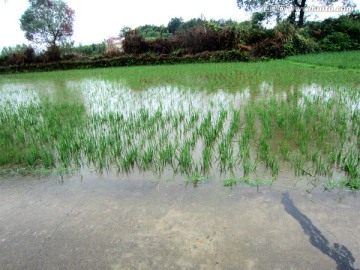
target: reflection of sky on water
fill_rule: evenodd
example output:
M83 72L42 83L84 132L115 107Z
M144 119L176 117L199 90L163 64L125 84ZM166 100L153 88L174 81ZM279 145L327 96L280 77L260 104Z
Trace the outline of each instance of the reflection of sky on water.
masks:
M1 97L0 102L0 110L11 109L15 111L21 107L27 107L31 105L39 106L40 100L39 95L35 88L27 85L21 84L5 84L0 86L0 93Z
M142 91L132 91L119 84L97 80L87 80L82 82L80 86L84 100L84 102L89 114L94 114L105 115L111 113L118 113L123 115L125 119L133 115L139 114L141 110L147 110L151 116L157 111L161 111L163 115L170 115L182 113L187 116L193 113L198 113L200 117L206 115L209 110L217 117L222 109L230 109L233 107L239 107L245 97L243 93L232 94L221 91L210 93L203 91L193 91L172 86L167 86L156 88L152 88Z
M241 109L242 106L251 102L267 101L274 97L277 101L285 100L289 97L289 93L295 93L293 88L286 91L275 91L274 86L266 82L259 84L257 93L251 93L250 86L236 93L220 90L216 92L196 91L190 89L180 88L176 86L168 85L161 87L155 87L140 91L134 91L128 88L125 84L108 81L87 79L80 82L73 82L69 81L64 83L66 90L70 90L68 94L73 94L79 91L89 114L106 115L110 113L117 113L122 114L124 118L128 118L132 115L137 115L141 110L145 110L151 115L156 113L156 111L161 111L163 115L175 115L182 113L186 118L193 113L198 113L201 119L211 110L213 117L218 117L221 110L225 109L228 110L232 108ZM10 108L15 111L21 107L28 107L30 104L38 106L42 98L46 97L50 102L57 102L56 94L62 94L58 91L64 91L64 88L58 88L55 83L47 82L37 83L32 84L10 83L0 85L0 109ZM360 92L351 96L347 90L340 88L323 87L317 84L311 84L298 89L298 106L303 106L307 103L311 103L319 101L324 104L332 100L348 105L352 112L360 110L360 104L359 99Z
M89 114L105 115L111 113L117 113L121 114L126 118L132 115L136 115L142 110L148 111L150 115L154 114L159 110L165 115L183 113L186 117L192 113L198 113L202 119L210 110L214 116L218 117L221 110L235 108L240 109L243 105L249 103L252 99L249 87L240 92L233 93L220 90L216 92L198 91L194 91L169 85L161 87L152 88L142 91L133 91L120 84L99 80L85 80L80 83L80 87L86 108ZM322 85L312 84L298 89L299 93L298 106L303 106L308 102L312 103L320 100L324 103L335 100L347 103L353 111L360 109L360 105L357 99L349 95L347 91L341 91L341 89L324 89ZM256 102L273 98L279 101L287 99L289 94L285 91L274 91L273 85L263 82L259 87L259 91L253 99ZM295 89L290 89L291 93Z
M298 101L298 106L303 106L307 102L312 102L321 101L321 103L326 103L332 100L336 100L338 103L347 104L351 111L351 112L355 112L356 110L360 110L360 96L358 91L357 96L353 96L352 98L347 90L343 88L334 89L330 88L326 89L322 86L317 84L313 84L302 88L301 93L301 97Z

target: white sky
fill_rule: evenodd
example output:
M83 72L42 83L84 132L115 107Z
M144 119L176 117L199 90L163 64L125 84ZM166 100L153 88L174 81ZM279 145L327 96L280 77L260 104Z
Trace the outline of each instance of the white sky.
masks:
M106 38L118 35L122 27L127 26L134 28L143 24L167 25L171 18L176 17L182 17L185 21L193 18L197 18L203 15L207 19L232 19L238 21L242 21L249 18L243 11L239 10L235 0L127 0L106 0L96 1L74 0L64 0L75 12L74 32L73 39L76 45L80 43L85 44L98 43L102 42ZM29 5L28 0L0 0L0 50L6 46L14 46L17 44L28 43L24 36L24 32L20 28L20 24L19 19ZM355 0L359 8L360 0Z

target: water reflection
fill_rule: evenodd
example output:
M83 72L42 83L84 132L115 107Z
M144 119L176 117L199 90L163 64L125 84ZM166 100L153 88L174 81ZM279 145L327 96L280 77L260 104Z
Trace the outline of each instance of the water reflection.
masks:
M210 93L198 91L193 91L189 89L182 89L175 86L168 85L163 87L154 88L150 88L143 91L133 91L120 84L97 80L85 80L79 86L82 92L84 103L90 115L107 115L110 113L115 113L122 114L126 120L133 115L138 115L144 110L149 112L149 116L153 116L157 111L161 111L163 115L176 115L180 113L187 115L193 113L197 113L201 116L205 116L210 109L216 118L222 109L225 108L229 109L233 107L239 107L243 102L246 95L238 93L234 94L221 91Z
M278 101L285 101L289 102L289 95L298 99L297 104L300 108L308 102L313 103L321 100L322 104L333 100L345 102L353 110L360 110L360 104L357 98L350 95L348 92L338 88L330 89L317 84L304 85L296 89L294 87L284 90L275 89L273 84L264 81L257 86L258 91L251 91L251 87L246 87L240 91L236 92L228 92L221 89L213 92L201 91L196 91L192 89L169 85L158 87L152 87L139 91L134 91L130 89L124 84L101 80L85 80L77 85L73 83L72 87L81 89L82 96L89 115L105 115L111 113L121 113L125 118L129 118L129 116L139 114L141 110L148 110L151 116L157 111L161 110L164 115L183 113L196 112L203 116L210 110L217 118L222 109L230 109L235 108L240 109L243 105L255 102L269 101L271 99Z
M13 110L15 111L21 107L27 107L31 105L38 106L40 102L40 98L38 93L35 88L28 85L20 84L4 84L0 86L1 99L0 100L0 110Z
M320 102L324 104L331 102L335 102L339 104L344 104L353 112L360 110L360 101L359 103L360 96L359 92L352 93L350 90L350 92L346 89L342 87L338 88L324 87L321 85L316 84L312 84L302 88L301 93L301 97L298 102L298 106L304 106L308 102L314 103L316 102Z

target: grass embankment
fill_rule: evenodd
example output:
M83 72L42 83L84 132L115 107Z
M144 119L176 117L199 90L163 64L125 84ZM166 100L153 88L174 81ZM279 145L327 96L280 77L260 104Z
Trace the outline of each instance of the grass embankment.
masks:
M230 63L118 68L4 75L0 76L0 91L3 98L0 104L0 163L3 173L59 170L93 166L99 171L110 168L117 168L119 172L129 173L133 170L150 171L161 174L167 169L185 176L186 180L195 184L221 172L225 186L242 182L258 184L257 175L259 168L267 171L267 178L272 181L285 170L292 168L294 175L306 175L312 178L323 176L331 183L336 181L354 189L359 189L360 136L359 79L358 71L352 70L314 68L280 60L260 63ZM340 172L341 179L336 178Z
M295 56L288 57L287 60L295 62L304 63L319 66L326 66L338 68L343 69L360 69L360 63L359 59L360 55L359 51L349 51L345 52L328 52L312 54L303 55Z
M158 65L172 65L179 64L202 63L236 62L238 61L247 62L255 60L249 54L243 53L237 50L230 50L232 51L227 51L205 52L192 55L179 56L163 55L150 55L146 54L140 55L126 55L110 58L104 58L93 60L81 60L63 61L47 63L30 64L7 66L0 66L0 74L10 73L27 72L53 71L58 70L92 69L95 68L124 67L135 66Z

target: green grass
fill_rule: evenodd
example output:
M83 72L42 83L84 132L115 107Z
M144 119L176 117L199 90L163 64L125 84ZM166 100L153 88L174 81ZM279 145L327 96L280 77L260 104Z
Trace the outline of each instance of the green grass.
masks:
M293 56L287 58L287 60L295 62L310 64L316 66L326 66L333 67L341 69L360 69L360 64L359 60L360 56L360 51L349 51L345 52L329 52L309 54L305 55Z
M267 179L276 180L281 173L291 167L294 175L321 176L332 179L335 171L341 172L339 180L350 189L359 189L360 125L360 77L357 70L318 68L314 69L308 65L301 65L288 61L279 60L259 63L200 64L169 66L138 67L67 71L44 73L1 75L0 80L0 168L2 172L14 172L34 170L43 170L94 168L100 171L116 168L120 173L131 173L135 170L152 171L158 175L169 172L182 175L186 182L196 185L209 177L218 174L226 187L240 182L225 178L228 173L239 175L239 179L258 179L256 174L260 168L265 169ZM252 185L262 184L260 180L243 182ZM340 61L337 53L332 56Z

